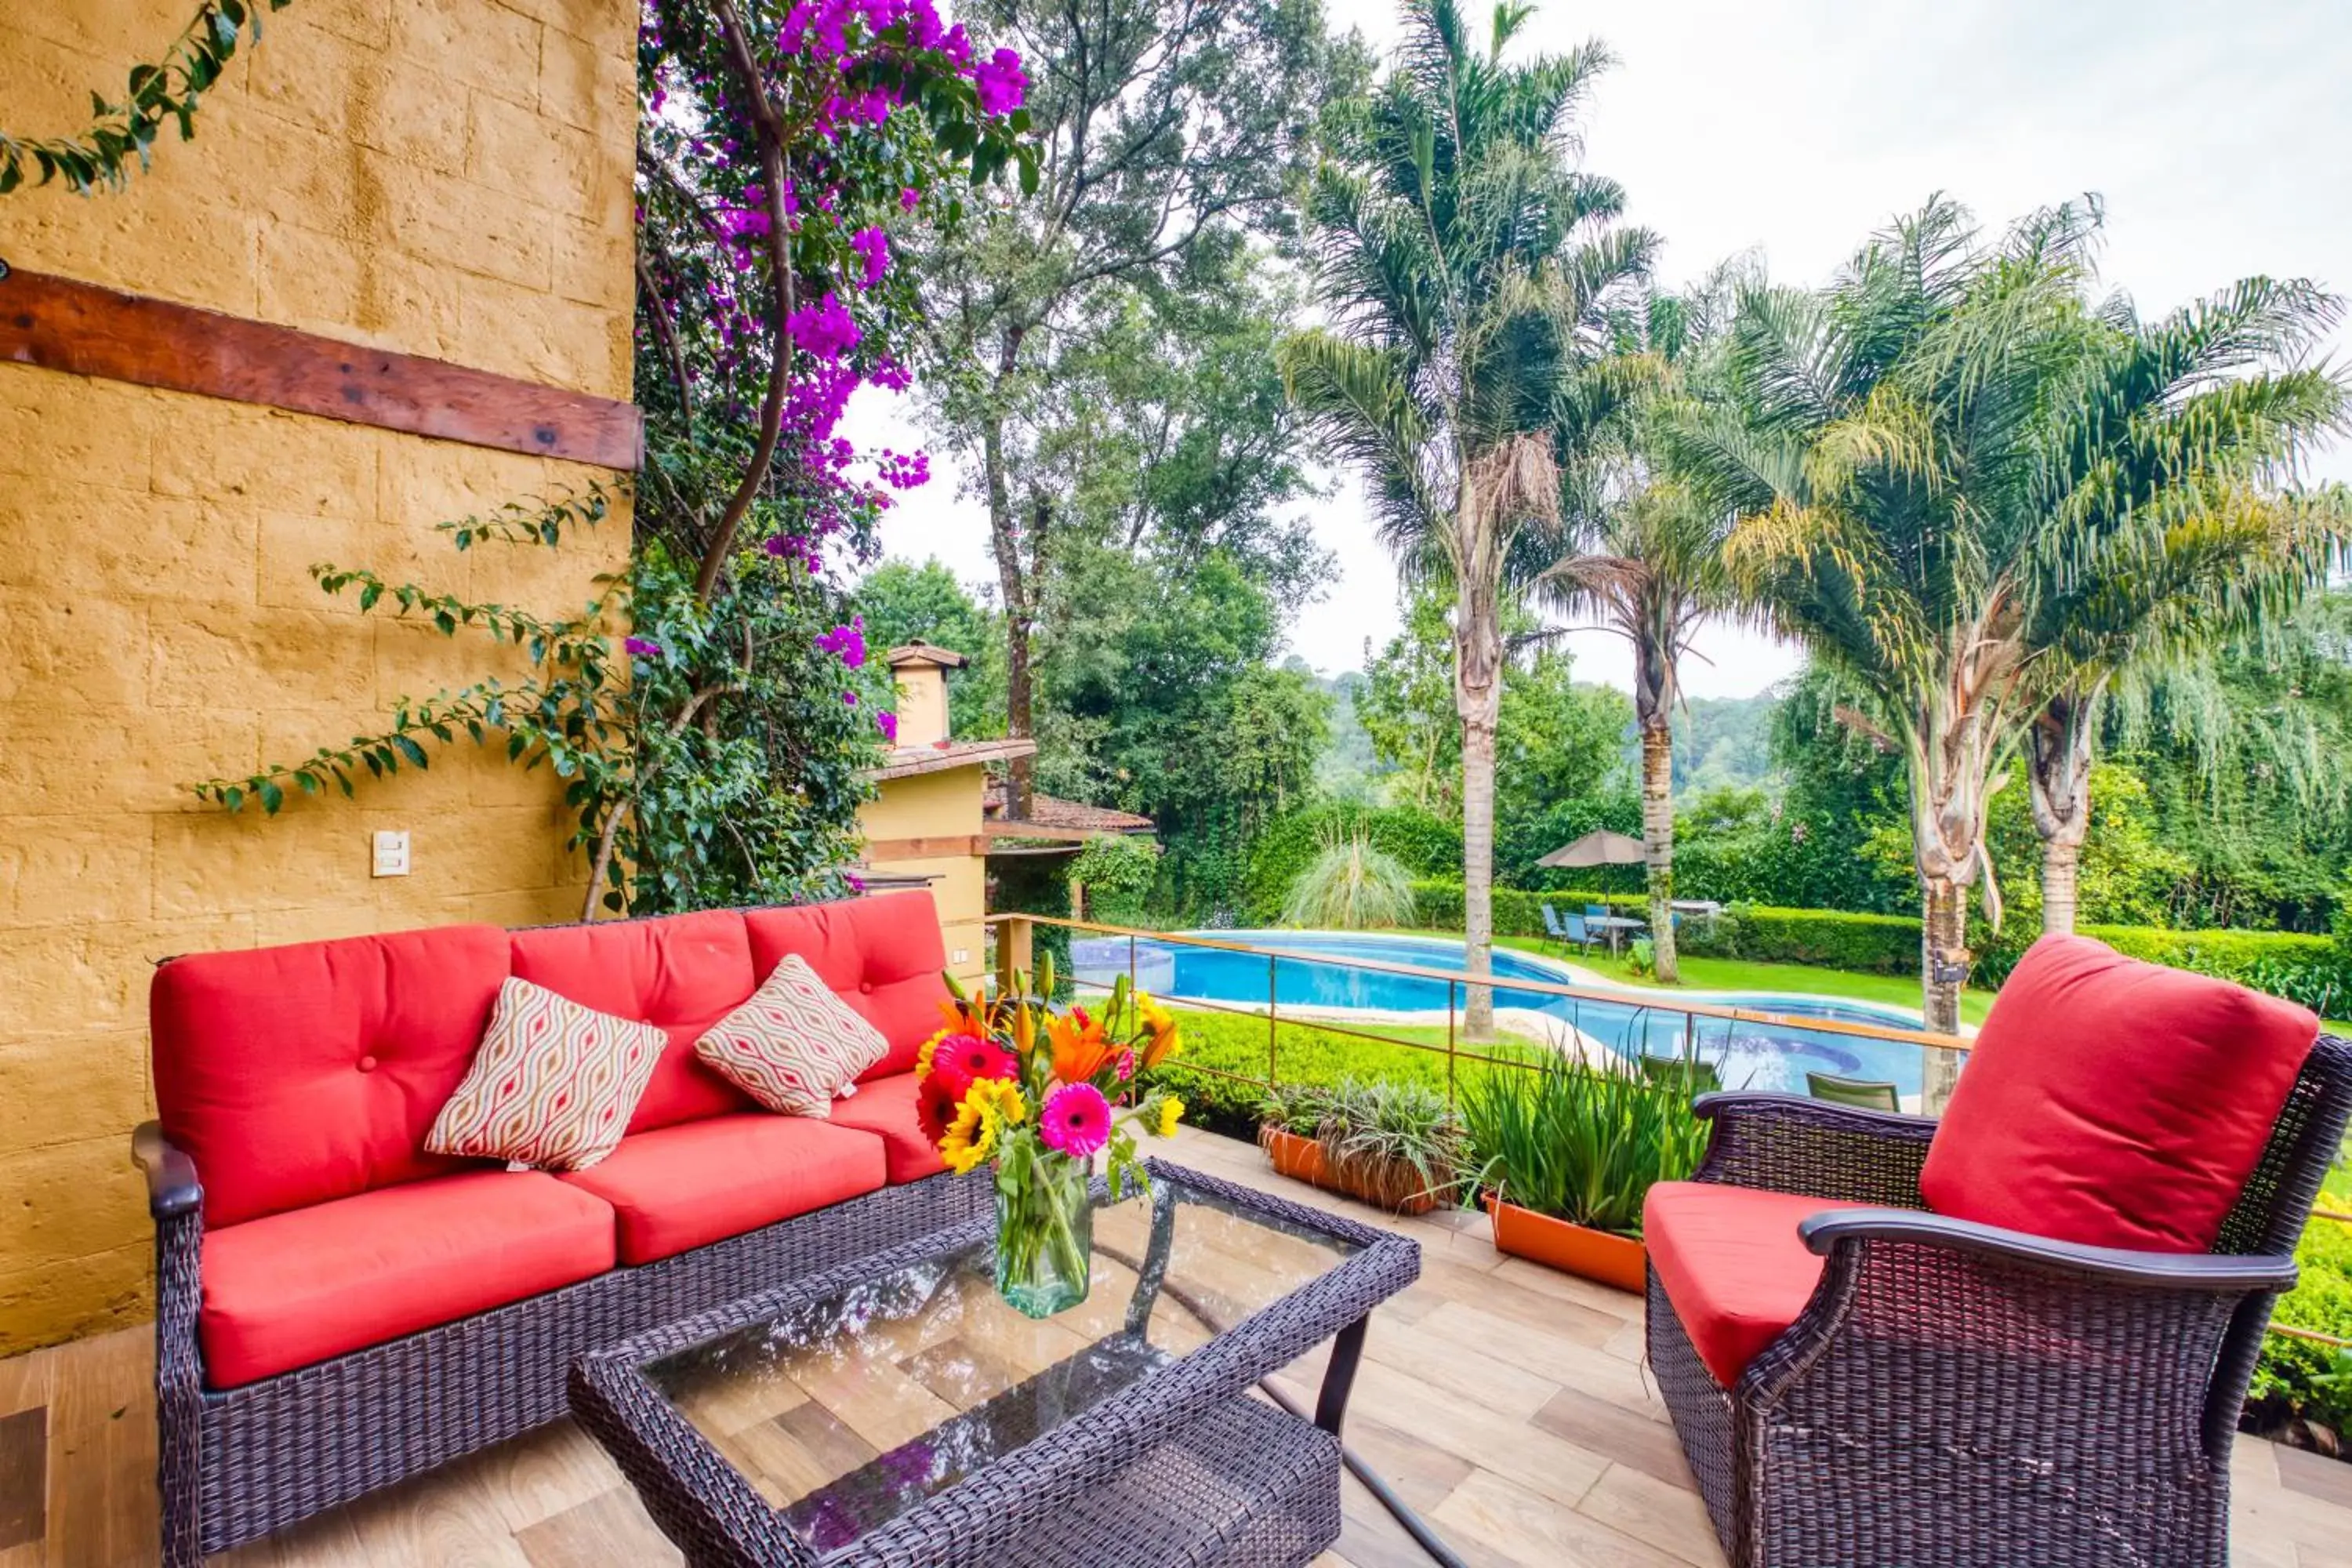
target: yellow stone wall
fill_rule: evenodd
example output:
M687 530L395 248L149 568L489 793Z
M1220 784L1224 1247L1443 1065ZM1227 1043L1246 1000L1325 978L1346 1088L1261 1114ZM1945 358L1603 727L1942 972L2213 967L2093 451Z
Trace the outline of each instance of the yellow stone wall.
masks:
M870 843L915 838L971 838L982 831L984 767L977 764L881 782L877 798L860 809L860 830ZM985 875L983 858L974 854L901 859L869 854L874 868L897 874L934 876L931 890L941 921L951 968L963 976L977 976L985 971L988 956L984 950Z
M331 560L552 613L575 607L626 552L626 512L563 551L448 550L435 522L599 477L600 471L264 409L0 363L0 1354L144 1315L152 1240L126 1139L151 1107L143 1021L150 965L162 955L475 919L511 924L577 918L585 870L561 848L570 825L553 782L461 745L425 772L331 803L297 802L277 820L226 816L186 794L190 780L247 771L380 726L388 703L465 682L493 668L479 645L367 616L318 592L305 568ZM193 143L166 133L154 169L121 194L81 199L55 187L0 198L0 258L20 266L614 398L630 395L634 0L299 0L205 100ZM72 132L85 123L92 88L118 96L131 62L157 57L194 11L189 0L75 0L8 5L0 34L0 124L16 134ZM370 834L410 830L414 873L372 879Z

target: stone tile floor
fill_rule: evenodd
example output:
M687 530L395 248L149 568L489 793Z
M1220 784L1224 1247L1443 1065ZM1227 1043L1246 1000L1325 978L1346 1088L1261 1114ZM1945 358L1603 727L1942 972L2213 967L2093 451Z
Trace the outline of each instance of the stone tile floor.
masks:
M1496 1254L1475 1215L1395 1220L1274 1176L1250 1146L1186 1129L1168 1152L1174 1160L1391 1226L1423 1242L1423 1279L1375 1318L1351 1406L1348 1439L1472 1563L1547 1568L1694 1568L1723 1561L1671 1431L1643 1372L1640 1300ZM678 1562L600 1449L564 1422L215 1560L239 1568L566 1568ZM0 1568L126 1568L155 1561L151 1342L136 1329L0 1363ZM2235 1561L2244 1568L2352 1568L2352 1467L2242 1437L2238 1444ZM1418 1568L1427 1558L1351 1479L1346 1534L1322 1568ZM1320 1356L1280 1379L1291 1396L1311 1403Z

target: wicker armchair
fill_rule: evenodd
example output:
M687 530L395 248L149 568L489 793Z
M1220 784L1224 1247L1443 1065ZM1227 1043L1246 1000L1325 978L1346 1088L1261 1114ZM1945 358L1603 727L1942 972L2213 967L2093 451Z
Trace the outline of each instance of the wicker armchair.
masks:
M1648 1291L1648 1353L1716 1528L1735 1568L2161 1564L2165 1568L2228 1563L2229 1449L2275 1294L2294 1283L2293 1251L2352 1110L2352 1043L2322 1035L2289 1095L2261 1160L2208 1255L2124 1251L2075 1245L1926 1213L1918 1184L1936 1122L1780 1094L1715 1094L1696 1102L1714 1135L1696 1181L1812 1195L1863 1206L1815 1215L1799 1231L1825 1268L1808 1304L1727 1389L1710 1373L1652 1268Z

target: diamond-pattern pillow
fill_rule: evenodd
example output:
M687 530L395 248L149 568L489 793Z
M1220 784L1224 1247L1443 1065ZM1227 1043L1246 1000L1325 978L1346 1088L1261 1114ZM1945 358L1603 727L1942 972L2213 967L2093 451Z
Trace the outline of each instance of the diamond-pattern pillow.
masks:
M888 1040L820 980L802 957L788 953L749 1000L717 1023L695 1043L696 1056L764 1107L781 1113L828 1119L831 1100L863 1072L888 1055Z
M658 1026L596 1011L526 980L505 979L471 1067L436 1120L425 1143L427 1151L450 1155L501 1159L514 1166L562 1171L584 1169L600 1162L618 1145L667 1041Z

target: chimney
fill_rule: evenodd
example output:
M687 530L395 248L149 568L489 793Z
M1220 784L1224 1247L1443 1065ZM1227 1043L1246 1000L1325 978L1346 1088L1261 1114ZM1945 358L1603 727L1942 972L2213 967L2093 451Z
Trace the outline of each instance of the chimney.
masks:
M945 679L947 669L961 668L968 660L961 654L931 645L918 643L894 647L886 656L896 683L897 747L902 749L944 745L950 739L949 708Z

